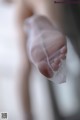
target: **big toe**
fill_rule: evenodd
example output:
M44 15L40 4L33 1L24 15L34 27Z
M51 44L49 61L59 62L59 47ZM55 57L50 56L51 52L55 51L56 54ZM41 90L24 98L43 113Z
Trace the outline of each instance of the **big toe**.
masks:
M53 72L49 66L46 62L42 61L42 62L38 64L38 68L41 74L42 74L48 78L54 77L53 76Z

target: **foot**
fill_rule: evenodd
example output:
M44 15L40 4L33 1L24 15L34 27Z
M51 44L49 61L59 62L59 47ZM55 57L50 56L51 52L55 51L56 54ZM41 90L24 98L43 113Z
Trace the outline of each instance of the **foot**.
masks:
M51 78L52 77L54 73L53 71L57 71L59 69L61 62L61 60L66 58L67 48L66 43L66 39L64 35L59 31L55 29L52 23L45 17L41 16L38 16L33 19L32 20L30 26L31 24L31 29L32 29L34 34L33 37L32 43L31 56L35 64L37 64L39 70L42 74L48 78Z

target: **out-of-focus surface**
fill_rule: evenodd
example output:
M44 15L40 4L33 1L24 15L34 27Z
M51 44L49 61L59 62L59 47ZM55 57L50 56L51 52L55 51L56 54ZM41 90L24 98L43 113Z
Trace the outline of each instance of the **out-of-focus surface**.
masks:
M64 116L65 119L64 120L68 118L66 117L73 116L78 112L79 112L79 101L76 91L76 82L78 82L79 78L79 73L80 69L79 66L80 62L79 64L79 59L75 52L75 51L70 42L69 40L68 42L68 47L69 51L68 52L67 59L68 71L67 82L62 84L57 85L52 83L53 82L49 83L52 84L55 98L53 99L56 99L57 105L59 112L62 116ZM36 75L35 74L32 74L33 77L31 78L36 78L31 81L31 95L32 107L34 115L37 116L38 114L38 119L41 120L50 120L48 119L53 120L51 119L55 118L55 108L54 106L56 105L51 105L54 101L51 100L49 88L47 81L42 78L41 79L37 78L38 76L39 76L37 72L37 76L37 77L35 77ZM32 72L34 73L34 71ZM35 111L34 109L35 107ZM53 117L51 116L53 115ZM35 119L37 120L37 118ZM53 114L52 113L53 111Z
M37 120L57 120L56 117L56 110L57 109L64 118L64 120L69 120L68 118L69 116L73 116L77 113L80 113L80 89L78 84L80 83L80 75L79 77L80 71L80 62L78 57L75 51L70 42L68 42L68 54L67 59L68 71L69 73L67 79L67 83L65 83L61 85L54 85L52 82L53 90L51 94L50 87L47 80L43 80L45 79L40 75L38 71L33 69L32 71L30 82L30 89L31 107L34 119ZM17 30L16 26L15 25L15 6L14 4L9 6L8 4L2 5L4 4L0 3L0 112L8 112L8 114L9 120L25 120L24 111L23 113L21 101L19 96L17 92L18 92L19 82L19 73L21 62L20 60L21 58L18 41ZM57 105L57 107L56 109L55 106L52 96L53 96ZM80 119L80 118L76 116L75 120ZM62 119L58 117L59 120L61 120ZM72 119L73 120L72 117L70 120ZM54 93L55 95L52 94Z
M0 4L0 112L8 112L8 114L9 120L23 120L24 118L23 112L22 109L18 92L19 84L19 76L21 61L21 57L19 47L19 42L16 25L15 24L15 5L10 5L3 2L1 3Z

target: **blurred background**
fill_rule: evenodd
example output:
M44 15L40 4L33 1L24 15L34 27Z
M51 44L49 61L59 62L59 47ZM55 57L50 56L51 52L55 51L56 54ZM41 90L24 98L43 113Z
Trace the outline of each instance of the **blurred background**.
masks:
M79 5L65 5L63 8L64 18L63 23L65 32L68 36L71 39L67 41L68 48L67 59L68 74L67 77L67 82L62 84L57 85L50 81L44 79L34 67L31 71L31 74L29 80L29 93L28 91L30 102L30 107L26 108L26 109L30 109L30 113L24 110L24 108L21 96L19 92L21 89L20 85L21 87L22 82L20 79L20 75L22 63L22 58L20 51L20 47L18 42L19 38L17 31L17 28L14 21L15 21L15 4L11 4L11 3L7 4L6 2L0 1L0 112L7 112L8 114L8 119L11 120L80 120L80 57L80 28L80 24L79 20L80 12L79 14L80 9ZM25 90L24 97L26 96L26 88ZM27 106L26 104L28 104L26 100L25 106ZM29 117L32 116L31 118Z

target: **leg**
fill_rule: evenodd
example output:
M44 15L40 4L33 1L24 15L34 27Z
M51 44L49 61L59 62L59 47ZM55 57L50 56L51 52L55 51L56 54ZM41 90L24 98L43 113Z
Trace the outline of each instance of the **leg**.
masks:
M32 120L30 105L30 101L29 90L29 79L31 67L30 63L27 56L26 47L26 42L25 35L23 30L24 22L25 18L27 18L32 15L31 9L30 11L26 6L25 8L25 4L24 1L19 1L19 3L18 3L16 11L18 12L16 12L17 14L16 13L17 18L17 22L19 34L20 41L20 45L22 56L22 64L23 62L21 69L21 75L20 73L21 79L20 77L21 83L20 90L19 90L21 98L22 98L22 102L25 115L27 117L26 120L28 117L28 120Z
M53 62L51 61L51 65L52 67L55 71L58 70L61 58L62 59L64 59L67 51L66 44L66 39L64 34L60 32L59 29L57 28L56 28L55 24L56 22L57 26L60 26L60 21L59 21L60 19L58 15L59 15L59 13L55 8L55 7L59 7L54 5L54 2L50 1L49 2L44 0L42 1L36 0L38 1L34 0L33 11L34 11L36 15L37 13L36 17L34 17L30 18L29 23L32 27L30 28L33 30L34 34L33 38L34 40L32 44L30 43L31 44L30 47L32 47L30 52L31 52L32 61L34 61L34 64L38 64L38 67L41 73L42 73L47 77L52 77L52 73L50 72L50 68L45 62L46 56L43 51L43 49L41 49L40 43L42 35L40 37L40 33L44 31L46 32L42 34L45 36L45 39L43 40L45 43L47 54L48 57L52 60L52 55L56 53L59 49L60 54L55 58ZM46 40L49 36L50 38L50 40ZM36 38L38 35L39 37L36 40ZM52 41L51 38L51 37L53 37ZM56 13L54 11L55 9ZM58 14L57 16L55 15ZM46 31L48 30L49 32ZM40 1L40 5L39 3ZM53 4L53 8L52 6ZM57 31L56 29L57 29L58 29ZM30 35L31 37L31 34Z

